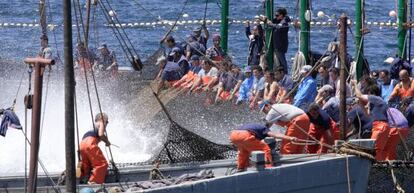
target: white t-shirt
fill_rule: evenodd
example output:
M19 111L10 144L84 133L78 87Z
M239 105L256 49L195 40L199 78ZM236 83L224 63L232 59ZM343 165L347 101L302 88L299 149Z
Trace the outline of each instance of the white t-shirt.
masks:
M206 73L204 69L201 69L198 74L198 76L202 77L205 76L217 77L218 75L218 69L214 67L213 67Z
M283 121L286 122L290 121L296 117L305 113L303 110L293 105L281 103L280 104L276 104L272 105L271 109L267 115L266 117L266 121L271 122Z

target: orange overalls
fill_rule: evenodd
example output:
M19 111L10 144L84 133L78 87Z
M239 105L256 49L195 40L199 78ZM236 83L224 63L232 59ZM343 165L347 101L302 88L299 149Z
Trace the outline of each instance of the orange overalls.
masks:
M386 146L388 138L390 132L390 128L388 127L388 123L384 121L374 121L373 123L372 130L371 139L375 139L375 149L376 155L375 157L377 161L381 161L385 160L385 154L384 150Z
M88 72L91 70L93 64L91 64L91 62L88 58L84 58L82 57L78 59L78 63L81 69Z
M403 139L406 139L409 133L409 129L407 128L398 128L394 127L392 128L391 128L389 133L387 143L384 149L385 159L386 160L396 160L397 156L396 155L396 148L397 146L400 142L401 141L400 134Z
M105 179L108 167L108 164L103 154L98 145L98 144L100 140L96 137L90 136L83 139L82 140L80 144L80 152L82 161L81 170L81 177L87 176L90 172L89 182L94 182L98 184L101 184L105 182ZM92 174L91 172L92 169Z
M402 99L412 96L410 97L414 97L414 89L413 80L410 79L410 86L409 84L408 88L403 86L403 84L401 82L396 85L391 95L394 96L399 96L401 101Z
M262 141L257 139L254 134L246 130L233 130L230 135L230 139L232 143L236 146L237 146L238 150L237 168L240 169L246 169L249 165L249 157L251 152L254 151L264 151L265 155L266 164L264 165L267 167L272 167L272 159L271 150L269 146L265 143Z
M312 123L310 125L308 135L320 141L323 144L332 145L335 140L339 139L339 128L335 122L331 119L330 120L330 129L333 139L332 141L329 141L325 129L320 126L316 125ZM306 145L306 152L309 153L327 153L328 149L328 148L322 145L317 144L313 144L311 145ZM312 138L308 139L312 140Z
M296 137L298 139L302 139L306 140L308 138L307 133L309 129L310 123L309 117L308 117L306 113L303 113L303 114L296 117L290 121L288 122L284 122L280 121L276 124L283 126L286 126L287 128L285 135L292 137ZM280 153L283 154L299 154L304 153L304 146L302 145L296 145L285 139L283 139L281 145Z
M182 78L183 79L173 84L173 87L176 88L186 88L186 87L188 84L193 82L193 81L197 76L197 74L192 71L190 71Z

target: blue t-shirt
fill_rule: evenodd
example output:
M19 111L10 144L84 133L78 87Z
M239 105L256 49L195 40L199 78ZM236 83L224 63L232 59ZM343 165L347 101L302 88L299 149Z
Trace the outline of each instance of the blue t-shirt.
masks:
M348 121L355 127L353 128L357 129L357 131L362 133L365 132L370 132L372 128L373 119L369 116L365 114L364 110L359 106L358 106L354 108L347 114Z
M261 124L251 123L247 123L249 124L245 124L236 129L237 130L246 130L252 132L258 140L262 140L268 136L268 132L270 132L269 128Z
M336 122L339 122L340 111L339 110L339 98L335 97L331 97L324 105L322 108L322 110L326 111L329 116Z
M371 95L368 96L369 108L370 116L372 117L373 121L388 121L387 114L388 105L386 103L382 98L377 96Z
M414 124L414 103L411 103L406 109L404 113L405 117L407 118L409 127L412 127Z
M319 116L315 119L308 113L307 113L311 123L323 129L324 130L329 130L331 128L330 121L331 120L329 115L323 110L319 110Z
M94 129L87 131L82 138L82 140L88 137L97 137L99 136L98 131L98 130L95 126Z
M389 84L380 83L382 84L380 84L381 92L381 97L386 101L388 101L389 98L395 86L395 85L399 82L393 79L392 78Z

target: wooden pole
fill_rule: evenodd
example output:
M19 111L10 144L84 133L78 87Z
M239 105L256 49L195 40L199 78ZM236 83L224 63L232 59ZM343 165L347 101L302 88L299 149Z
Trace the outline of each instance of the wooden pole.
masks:
M33 106L32 113L31 134L30 157L29 175L28 188L28 193L35 193L37 186L37 168L38 164L39 142L40 127L41 113L42 91L43 80L43 76L44 68L48 65L54 64L54 60L39 58L25 58L25 63L29 64L34 66L34 85Z
M345 139L346 129L347 118L346 109L346 80L348 76L347 63L347 23L348 17L344 14L342 14L340 18L340 42L339 46L340 60L340 137L343 141Z

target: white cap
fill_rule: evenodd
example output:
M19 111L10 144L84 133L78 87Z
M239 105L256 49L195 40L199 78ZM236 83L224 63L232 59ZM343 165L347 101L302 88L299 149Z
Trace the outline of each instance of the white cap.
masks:
M311 71L312 70L312 66L308 65L306 65L302 67L300 73L307 73Z

